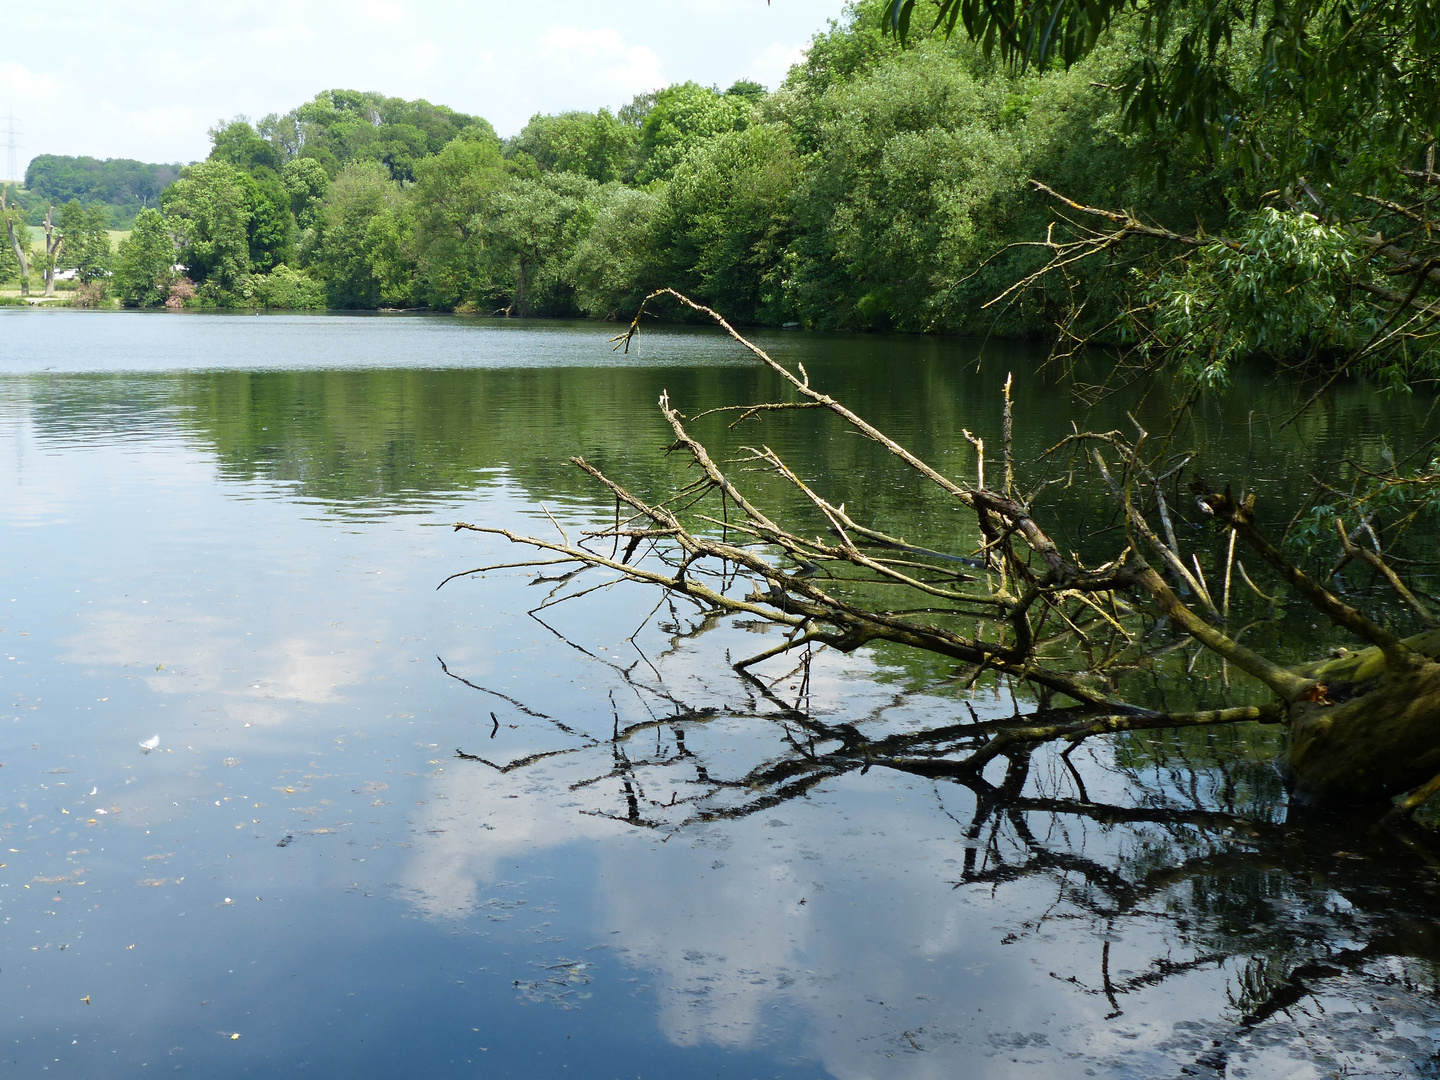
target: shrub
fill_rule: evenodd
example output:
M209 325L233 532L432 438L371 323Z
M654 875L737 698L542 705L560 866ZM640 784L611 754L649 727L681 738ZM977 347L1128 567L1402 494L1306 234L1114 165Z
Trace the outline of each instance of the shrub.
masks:
M196 291L194 283L187 277L182 277L170 284L164 304L167 310L178 311L188 306L193 306Z
M97 308L103 306L106 300L107 284L103 278L81 283L70 302L70 306L80 308Z
M322 283L281 263L266 275L257 275L250 279L248 292L255 303L264 308L284 310L316 310L325 308L325 291Z

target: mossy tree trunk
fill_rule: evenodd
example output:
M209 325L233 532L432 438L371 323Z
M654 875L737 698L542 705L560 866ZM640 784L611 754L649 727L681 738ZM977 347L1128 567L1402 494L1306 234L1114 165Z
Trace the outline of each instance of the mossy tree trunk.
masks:
M1318 683L1318 700L1294 702L1289 708L1286 764L1296 796L1308 802L1374 802L1410 790L1440 774L1440 644L1440 631L1431 630L1403 641L1418 658L1397 672L1389 666L1381 649L1375 646L1300 668L1299 673Z

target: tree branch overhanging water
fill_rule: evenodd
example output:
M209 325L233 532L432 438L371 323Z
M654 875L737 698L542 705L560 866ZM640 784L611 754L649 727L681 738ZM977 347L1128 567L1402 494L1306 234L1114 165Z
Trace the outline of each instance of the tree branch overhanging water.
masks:
M1075 433L1068 449L1093 461L1126 527L1110 557L1088 566L1078 552L1063 553L1036 516L1035 498L1016 494L1008 379L1004 392L1004 487L986 486L982 441L964 432L976 448L976 481L965 483L945 475L813 384L802 364L793 371L740 334L717 312L667 288L647 299L665 296L707 316L783 381L798 400L738 407L742 421L791 407L821 408L881 447L904 469L937 486L972 522L973 547L951 551L909 544L810 487L770 446L743 447L735 465L769 473L796 491L827 522L828 537L808 536L780 522L721 467L665 392L658 406L674 438L666 453L681 455L698 477L657 502L640 496L580 457L570 459L617 504L615 523L572 540L557 523L558 541L525 535L500 525L456 522L455 529L493 534L542 554L535 560L476 568L564 565L658 588L712 615L758 618L783 630L785 642L734 663L737 672L793 650L821 645L847 653L873 642L887 642L960 661L971 683L985 671L1032 688L1040 706L1034 714L946 743L947 730L924 757L926 770L978 774L990 761L1054 741L1073 745L1097 735L1140 729L1203 727L1252 722L1285 724L1290 738L1286 762L1296 795L1305 800L1374 803L1426 787L1440 772L1440 633L1431 629L1403 639L1305 575L1254 524L1254 494L1238 499L1195 478L1191 486L1202 508L1232 532L1222 613L1209 592L1196 557L1186 566L1158 478L1178 478L1190 462L1146 457L1144 430L1132 444L1117 433ZM1308 604L1369 646L1340 658L1292 668L1240 643L1227 629L1234 538L1241 540ZM1175 633L1257 679L1269 700L1191 711L1147 708L1117 693L1118 677L1153 657ZM646 311L643 306L615 347L628 348ZM1139 552L1142 543L1161 557L1162 574ZM897 750L887 764L919 767ZM1107 447L1121 457L1113 467L1101 451ZM1136 499L1136 493L1154 492L1153 505Z

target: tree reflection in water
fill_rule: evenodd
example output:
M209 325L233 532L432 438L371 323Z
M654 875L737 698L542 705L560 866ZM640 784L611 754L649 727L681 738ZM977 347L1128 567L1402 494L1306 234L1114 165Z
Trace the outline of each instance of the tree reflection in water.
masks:
M1178 1032L1192 1026L1181 1075L1223 1075L1254 1052L1255 1039L1313 1041L1322 1029L1330 1042L1315 1060L1354 1061L1401 1075L1440 1069L1433 1039L1404 1037L1405 1029L1434 1031L1440 987L1440 851L1426 828L1380 829L1289 807L1271 761L1277 748L1272 728L1126 733L1067 754L1051 748L1002 757L978 776L953 762L1020 712L1014 699L961 700L965 721L937 726L905 718L937 689L895 687L865 715L842 719L811 705L811 683L823 661L817 651L777 677L738 673L733 707L692 704L661 673L695 636L722 628L703 618L685 628L676 614L666 653L625 664L552 631L614 676L609 732L586 732L446 669L446 673L522 714L522 722L553 726L564 744L502 762L477 747L456 748L457 757L504 774L522 774L555 757L568 759L564 799L588 794L600 803L582 811L669 836L706 825L744 819L879 768L925 778L964 852L949 882L954 890L1048 890L1052 900L1037 915L1007 926L1001 945L1044 935L1054 923L1080 921L1097 942L1093 969L1066 971L1060 955L1050 977L1105 1005L1109 1021L1191 972L1223 971L1229 1008L1217 1017L1173 1016ZM1336 995L1380 1012L1341 1037L1324 1007ZM741 729L764 731L765 749L746 767L734 769L727 743ZM626 719L616 694L629 695L645 715ZM1127 942L1124 968L1112 958L1112 942ZM1144 965L1132 956L1136 941L1153 948Z

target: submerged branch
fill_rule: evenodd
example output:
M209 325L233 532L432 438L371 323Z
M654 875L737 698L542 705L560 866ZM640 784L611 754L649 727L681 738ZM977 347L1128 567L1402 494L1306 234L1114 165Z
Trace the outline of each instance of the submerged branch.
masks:
M853 765L883 764L929 775L977 775L999 756L1016 762L1044 743L1075 745L1098 734L1253 723L1290 724L1289 760L1301 787L1342 790L1359 799L1411 788L1440 768L1440 752L1428 734L1440 664L1326 589L1283 556L1254 523L1254 496L1239 500L1193 481L1201 507L1228 528L1221 610L1213 600L1197 554L1186 565L1165 486L1190 465L1191 454L1141 454L1147 435L1134 418L1138 439L1077 430L1045 455L1071 444L1093 462L1123 520L1125 538L1109 561L1087 567L1078 552L1063 553L1036 518L1030 499L1018 496L1010 379L1001 399L1002 461L999 491L985 484L982 439L963 431L977 451L975 484L952 480L813 385L803 365L793 371L747 340L715 311L666 288L645 301L665 296L709 318L785 382L801 401L733 406L742 421L799 408L827 410L933 484L971 517L978 545L965 555L909 543L818 491L769 446L741 447L740 465L761 466L794 490L828 524L829 538L802 536L734 483L665 392L658 403L672 440L666 451L685 455L696 477L657 502L640 497L579 456L570 460L616 504L613 526L584 529L576 542L547 510L559 540L523 535L502 527L456 523L455 528L490 534L538 551L540 558L477 569L573 565L541 606L565 603L625 580L696 603L705 629L728 616L750 616L783 630L783 640L731 664L766 699L772 692L753 670L773 658L803 649L801 694L808 693L811 650L818 645L846 653L881 640L961 662L948 682L965 694L983 674L1009 680L1017 716L1005 721L940 726L899 739L858 743L845 734L840 748L809 760L804 776L788 772L782 782L798 792ZM1273 609L1276 599L1261 590L1235 555L1238 538L1313 607L1374 646L1377 659L1348 682L1332 665L1283 666L1225 631L1232 603L1232 572ZM1186 711L1146 709L1115 696L1116 676L1155 664L1187 638L1195 644L1219 661L1225 688L1231 667L1250 675L1274 695L1270 702ZM1373 565L1428 628L1437 622L1427 606L1377 554L1356 546L1340 527L1345 555ZM1360 773L1347 774L1357 735L1331 736L1330 716L1356 718L1345 731L1378 731ZM1071 204L1137 234L1198 243L1119 215ZM589 587L567 591L575 575L594 568L615 575ZM1038 709L1020 717L1016 686L1031 687ZM1176 582L1176 589L1139 552L1144 545ZM1406 747L1405 761L1387 759L1385 739ZM627 333L614 340L624 348L638 331L643 306ZM797 706L782 706L797 724L811 723ZM1388 734L1380 730L1391 707L1398 718ZM1122 458L1114 469L1101 449L1107 445ZM1175 590L1195 596L1198 614ZM906 557L884 557L876 544Z

